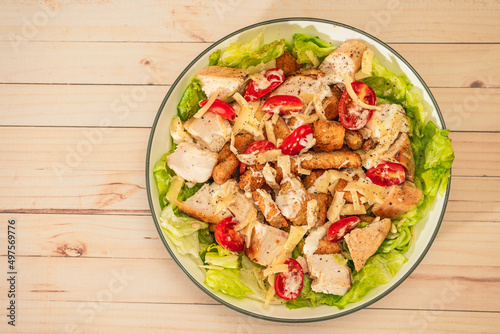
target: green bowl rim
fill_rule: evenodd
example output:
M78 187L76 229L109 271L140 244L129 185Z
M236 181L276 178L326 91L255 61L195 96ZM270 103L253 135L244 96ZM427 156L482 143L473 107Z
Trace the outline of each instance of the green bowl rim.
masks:
M408 270L406 274L401 278L392 286L373 299L358 306L341 313L332 314L327 316L312 318L296 319L278 318L255 313L234 305L220 298L204 285L199 283L179 261L167 242L163 234L158 220L155 214L153 202L157 200L152 198L150 186L150 177L149 173L151 149L153 139L158 121L164 107L172 92L179 82L190 68L201 58L231 37L238 35L248 30L258 27L276 23L295 21L304 21L324 23L342 27L356 32L366 36L376 41L385 47L404 63L408 66L421 83L431 99L434 107L435 107L443 129L446 129L444 120L438 104L426 83L414 68L397 52L381 40L357 28L341 23L325 19L302 17L289 17L264 21L240 29L220 39L214 43L197 56L182 72L173 83L162 102L153 123L148 143L145 169L147 193L150 210L157 230L164 245L171 256L187 277L209 296L220 303L240 313L264 320L285 323L303 323L323 321L341 317L356 312L369 306L383 298L399 286L416 268L424 258L431 246L440 228L447 206L451 184L451 172L445 196L442 209L438 223L432 236L428 244L412 267Z

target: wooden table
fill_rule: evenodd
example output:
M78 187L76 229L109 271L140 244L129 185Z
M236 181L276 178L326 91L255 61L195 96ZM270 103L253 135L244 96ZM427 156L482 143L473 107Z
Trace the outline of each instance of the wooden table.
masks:
M0 253L2 261L0 332L39 333L134 333L151 332L174 333L270 333L337 332L398 333L458 332L487 333L500 332L500 116L500 5L498 1L372 1L246 1L232 0L204 1L26 0L20 1L0 0ZM440 233L422 264L402 285L384 299L355 314L320 323L293 325L271 323L244 316L214 302L185 277L165 250L154 227L147 202L144 171L147 140L156 110L174 79L198 53L223 36L246 25L275 17L308 16L335 20L369 31L395 48L421 73L439 102L449 129L456 155L450 201ZM7 238L9 225L15 226L16 328L7 325L6 308L10 305L8 277Z

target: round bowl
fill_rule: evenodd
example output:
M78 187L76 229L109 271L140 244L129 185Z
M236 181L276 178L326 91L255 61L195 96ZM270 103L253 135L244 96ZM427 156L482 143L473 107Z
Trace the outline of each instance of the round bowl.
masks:
M239 30L230 34L213 44L195 58L183 71L173 84L164 99L153 123L147 150L146 167L146 180L148 199L153 219L161 239L171 256L187 276L204 292L215 300L241 313L266 320L285 322L310 322L331 319L355 312L379 300L391 292L409 276L422 260L430 247L439 229L446 207L449 191L449 185L444 197L438 194L431 210L415 227L416 238L405 255L408 259L390 283L376 287L367 294L361 301L347 305L343 310L324 305L314 308L303 308L296 310L289 310L283 305L270 305L267 309L263 307L263 303L246 298L240 299L212 290L203 284L204 275L192 259L188 256L179 254L170 240L164 237L159 224L159 218L161 211L158 200L158 194L153 175L153 169L155 164L169 148L169 124L176 111L176 107L185 89L198 70L207 66L209 55L217 49L227 47L231 42L248 40L265 29L265 43L284 38L290 39L294 33L306 33L339 44L347 39L360 39L370 48L375 51L375 55L384 66L397 73L405 73L419 92L429 119L434 121L439 128L445 128L444 120L437 104L427 85L411 65L400 55L385 43L365 32L343 24L327 20L307 18L284 18L258 23Z

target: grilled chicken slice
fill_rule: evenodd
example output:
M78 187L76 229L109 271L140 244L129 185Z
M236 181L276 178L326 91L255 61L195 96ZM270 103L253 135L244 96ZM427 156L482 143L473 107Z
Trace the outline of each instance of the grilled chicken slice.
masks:
M271 93L271 96L278 95L292 95L300 97L301 94L306 94L317 95L321 102L327 97L332 95L330 88L320 80L316 80L310 77L301 75L295 75L289 77L277 88Z
M231 130L231 126L228 120L212 112L206 112L201 118L191 118L184 123L184 127L189 134L202 146L209 149L213 152L219 152L230 138Z
M377 217L395 219L397 218L417 204L422 198L422 191L409 181L406 181L401 184L388 187L386 187L386 196L384 196L384 203L376 204L372 207L372 211Z
M218 95L218 99L224 99L233 94L243 83L248 74L248 70L215 66L211 66L202 69L197 73L196 77L200 79L202 88L208 98L219 88L221 89Z
M211 200L220 189L221 188L218 184L212 183L211 185L205 184L192 196L182 203L177 203L180 211L192 217L210 224L217 224L223 219L232 216L228 210L223 210L215 214L216 205L212 204Z
M178 145L174 152L167 157L168 166L179 176L186 180L197 183L202 183L207 181L210 177L214 168L218 161L218 154L203 148L196 144L189 142L183 142Z
M284 231L262 223L257 223L254 228L252 233L250 245L245 249L245 253L251 260L264 266L270 265L278 254L279 254L288 237L288 233Z
M310 198L306 190L298 178L294 176L288 176L283 179L277 196L276 197L276 203L284 217L288 219L293 225L303 225L307 224L307 203L310 199Z
M311 289L316 292L338 295L342 296L346 294L351 287L351 272L349 268L346 264L339 264L336 257L344 258L339 254L334 255L332 254L315 254L306 256L307 263L310 277L314 279L311 285Z
M364 228L357 228L353 230L344 237L347 244L355 266L356 271L360 271L364 266L369 257L374 254L385 239L389 232L392 224L390 219L381 219L378 218Z
M343 79L345 75L349 76L354 82L355 73L358 72L361 67L363 52L367 50L366 45L360 41L352 40L348 40L342 44L335 50L331 54L327 56L319 67L319 70L325 73L323 80L327 85L338 84L343 90L344 86Z
M391 146L388 150L381 158L383 160L395 162L402 164L405 168L406 179L410 181L414 181L415 169L415 162L411 145L410 139L407 133L400 133L400 135L398 138Z

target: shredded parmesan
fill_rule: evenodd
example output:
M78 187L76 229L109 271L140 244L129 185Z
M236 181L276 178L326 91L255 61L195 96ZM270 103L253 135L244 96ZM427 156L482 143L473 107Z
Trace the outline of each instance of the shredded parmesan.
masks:
M272 123L275 124L276 124L276 123L280 116L278 115L280 114L273 114L272 118L271 119Z
M263 275L266 277L272 274L275 274L288 271L288 265L286 264L278 264L276 265L271 265L265 269L263 271Z
M311 61L313 65L313 66L318 67L320 64L319 60L314 54L312 51L313 50L306 50L305 53L307 56Z
M206 104L200 109L198 111L193 117L196 118L201 118L208 110L212 105L217 98L221 89L220 86L210 97Z
M352 199L355 210L361 210L361 205L359 200L357 191L350 191L350 192Z
M272 122L273 121L266 121L265 123L265 127L266 131L267 139L271 142L276 146L277 146L276 137L274 132L274 128ZM268 115L270 115L269 113Z
M372 66L374 55L374 51L370 49L367 49L367 50L363 52L361 70L362 73L368 76L371 76L372 72Z
M360 100L359 98L354 91L352 87L352 81L351 79L347 74L343 79L348 93L351 98L354 102L356 104L363 108L367 109L382 110L382 108L378 106L375 106L369 105Z
M306 124L314 123L315 121L319 119L319 115L316 113L312 115L297 114L293 116L296 117Z
M385 187L380 186L373 184L368 183L359 181L355 181L347 184L343 191L356 191L362 194L365 199L371 204L379 203L383 203L386 192Z
M277 158L277 164L278 168L281 168L282 172L283 178L289 175L291 171L291 165L290 156L286 155L282 155Z
M366 210L364 206L360 206L359 209L356 209L353 204L344 204L340 212L340 215L344 216L357 215L362 214L366 214Z
M311 228L315 226L317 220L317 216L319 212L318 204L316 200L314 199L313 199L307 202L307 219L306 217L308 229L309 228Z
M341 192L337 191L334 196L332 203L329 208L327 213L327 217L328 221L333 222L337 221L340 215L342 208L343 207L345 203L344 196L344 192Z
M267 184L272 188L276 190L280 189L279 188L279 186L277 183L275 179L277 173L275 169L270 166L267 162L263 169L262 173Z
M316 113L317 114L318 114L319 119L323 120L327 120L325 114L322 104L316 94L314 98L313 97L313 102Z
M269 305L271 301L274 296L275 292L274 283L275 276L273 273L272 275L268 277L269 285L270 285L267 293L264 305L264 308L268 308Z

